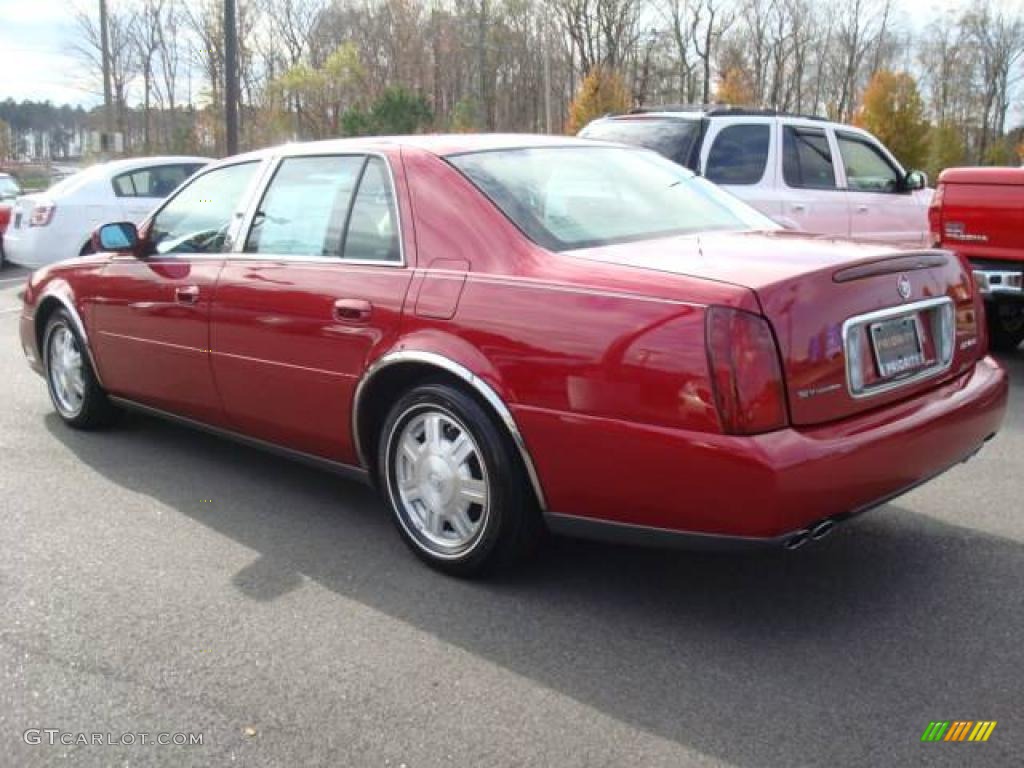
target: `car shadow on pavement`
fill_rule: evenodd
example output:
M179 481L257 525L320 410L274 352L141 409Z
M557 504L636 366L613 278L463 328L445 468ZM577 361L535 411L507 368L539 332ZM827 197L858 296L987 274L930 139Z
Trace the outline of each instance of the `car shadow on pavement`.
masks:
M472 583L433 573L406 550L371 488L150 417L130 416L111 432L86 434L66 429L52 413L45 421L49 432L109 481L158 501L258 553L252 564L226 577L251 600L270 601L301 586L305 577L626 723L736 765L895 765L921 762L925 748L937 759L964 760L919 743L923 728L933 719L999 719L1001 739L985 744L985 764L1000 764L1022 753L1019 670L1024 669L1024 544L948 524L892 504L841 527L831 538L796 552L720 554L638 549L554 539L533 563L499 578ZM196 488L219 487L208 492L214 503L199 503ZM161 456L159 467L142 456Z

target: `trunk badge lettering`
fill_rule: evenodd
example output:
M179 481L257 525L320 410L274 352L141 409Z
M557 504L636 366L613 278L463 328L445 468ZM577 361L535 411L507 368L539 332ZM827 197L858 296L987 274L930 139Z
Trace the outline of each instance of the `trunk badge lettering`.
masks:
M909 278L905 273L899 277L897 287L900 297L905 300L911 296L912 290L912 286Z

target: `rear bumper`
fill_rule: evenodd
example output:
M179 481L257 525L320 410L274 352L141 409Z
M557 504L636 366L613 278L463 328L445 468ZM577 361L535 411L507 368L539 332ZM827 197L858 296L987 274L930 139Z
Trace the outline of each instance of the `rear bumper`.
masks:
M982 261L970 260L972 271L978 292L984 296L986 300L994 301L1009 300L1024 301L1024 263Z
M966 373L920 396L843 421L814 428L788 429L753 437L712 435L522 409L516 415L539 470L551 511L549 521L555 530L585 533L582 523L608 523L633 540L646 528L656 538L662 534L694 534L700 544L707 537L726 537L726 544L774 543L825 519L839 519L878 506L968 458L998 430L1006 407L1008 384L1006 373L999 364L987 356Z

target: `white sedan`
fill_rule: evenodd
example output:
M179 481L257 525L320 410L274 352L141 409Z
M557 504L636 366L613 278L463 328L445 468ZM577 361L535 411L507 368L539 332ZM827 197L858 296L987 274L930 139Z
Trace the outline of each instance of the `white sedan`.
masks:
M101 224L117 221L141 222L158 203L198 170L211 161L207 158L186 156L167 156L114 161L93 166L61 181L44 192L20 196L15 203L4 239L4 250L8 261L30 267L37 267L90 252L92 231Z

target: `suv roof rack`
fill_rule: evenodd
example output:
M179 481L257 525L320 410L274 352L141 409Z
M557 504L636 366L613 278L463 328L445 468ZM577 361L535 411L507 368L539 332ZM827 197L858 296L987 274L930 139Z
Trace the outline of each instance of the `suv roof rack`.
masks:
M626 114L633 115L666 112L688 112L699 113L705 116L753 116L790 117L821 121L829 121L827 117L819 115L794 113L767 108L750 108L718 103L719 104L678 104L643 106L629 110Z

